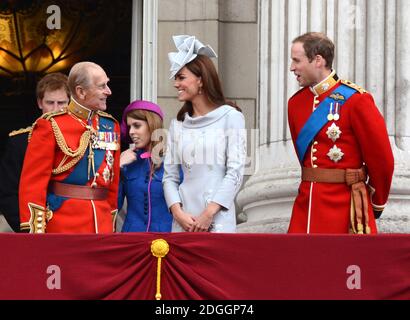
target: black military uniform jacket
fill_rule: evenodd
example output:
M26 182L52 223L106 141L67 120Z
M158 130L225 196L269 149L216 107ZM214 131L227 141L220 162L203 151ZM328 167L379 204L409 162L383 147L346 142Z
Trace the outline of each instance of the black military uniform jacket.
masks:
M12 229L17 232L20 230L19 213L19 203L18 198L19 182L28 141L28 137L31 127L28 128L17 130L10 133L4 152L0 159L0 172L1 176L0 181L0 213L2 213Z

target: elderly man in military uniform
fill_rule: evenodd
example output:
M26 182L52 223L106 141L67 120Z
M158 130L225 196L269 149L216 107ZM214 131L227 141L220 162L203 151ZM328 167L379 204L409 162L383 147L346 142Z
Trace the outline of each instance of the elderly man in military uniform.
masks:
M10 133L4 153L0 160L0 171L2 175L0 186L0 211L3 215L8 225L2 223L2 231L14 231L18 232L20 230L19 217L19 207L18 198L19 182L25 154L27 147L28 137L31 127L26 127L28 128L16 130ZM43 114L54 111L62 110L68 105L70 97L67 81L67 76L61 73L56 72L45 75L37 84L36 91L37 103L39 108Z
M20 230L32 233L112 233L117 211L117 198L119 179L120 131L118 122L110 115L104 112L107 107L107 98L112 94L108 85L109 79L104 70L97 64L90 62L81 62L74 65L70 71L68 81L71 94L71 101L66 110L44 115L35 122L29 141L20 182Z
M296 38L293 42L291 50L291 70L295 75L302 89L288 100L288 120L293 142L302 168L302 179L294 205L288 232L293 233L349 233L368 234L377 232L375 218L379 217L387 202L393 174L394 160L384 120L376 106L372 96L360 87L350 82L339 79L332 67L334 55L334 43L322 33L307 33Z

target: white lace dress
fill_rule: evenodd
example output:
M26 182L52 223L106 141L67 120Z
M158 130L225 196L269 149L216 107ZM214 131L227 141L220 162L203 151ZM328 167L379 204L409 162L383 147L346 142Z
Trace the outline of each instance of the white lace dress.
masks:
M182 204L183 210L195 216L199 216L209 202L215 202L222 206L222 210L215 215L209 231L214 232L236 232L236 218L234 200L242 184L246 155L246 135L244 115L229 105L224 105L203 116L192 118L187 113L183 122L172 120L168 134L167 150L164 162L164 168L163 185L165 197L168 207L178 202ZM185 230L173 219L172 232L181 232ZM183 182L180 181L180 166L183 171Z

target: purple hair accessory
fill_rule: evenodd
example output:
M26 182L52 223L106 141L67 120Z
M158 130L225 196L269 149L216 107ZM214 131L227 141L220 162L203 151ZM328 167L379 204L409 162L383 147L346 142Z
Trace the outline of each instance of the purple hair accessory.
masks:
M144 110L156 113L163 121L164 115L160 107L156 104L152 102L144 100L137 100L132 102L125 108L125 109L122 116L122 119L120 127L121 127L121 139L126 142L130 144L131 140L129 136L127 122L127 116L129 112L136 110Z

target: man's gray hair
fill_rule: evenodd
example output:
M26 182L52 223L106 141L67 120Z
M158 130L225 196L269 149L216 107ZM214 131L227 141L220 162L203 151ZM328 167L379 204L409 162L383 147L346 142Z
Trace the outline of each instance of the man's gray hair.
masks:
M103 69L99 65L93 62L84 61L75 64L71 69L68 78L68 85L72 96L76 97L76 93L75 89L77 86L81 86L87 88L91 86L91 74L90 69Z

